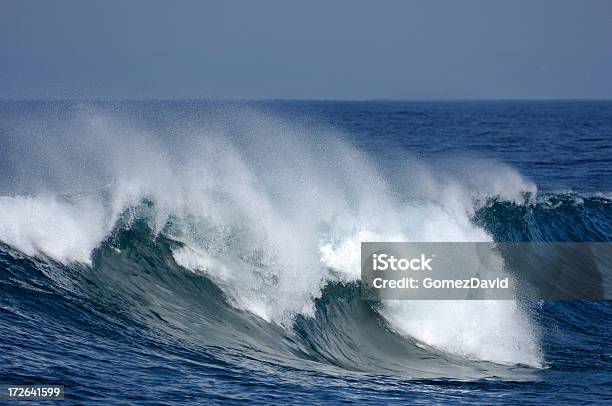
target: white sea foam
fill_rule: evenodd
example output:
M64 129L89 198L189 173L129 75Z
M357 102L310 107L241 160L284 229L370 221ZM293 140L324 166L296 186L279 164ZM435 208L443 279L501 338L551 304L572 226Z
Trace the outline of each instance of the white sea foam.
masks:
M0 197L0 239L4 242L31 256L43 254L61 262L78 262L89 264L91 252L111 229L113 224L104 222L104 207L95 201L89 200L77 202L64 201L54 196L43 196L34 197L16 196L15 197L5 196Z
M519 201L526 192L535 193L535 186L508 166L466 161L456 169L444 170L415 162L392 173L382 173L371 160L336 134L319 129L304 129L250 112L233 113L229 125L216 125L163 135L150 135L95 112L83 111L74 117L69 128L51 129L40 137L55 137L63 146L62 158L49 158L47 149L37 165L54 174L52 186L29 191L29 197L14 194L0 198L0 240L32 256L42 253L62 262L78 261L89 264L91 251L106 237L122 212L145 198L154 202L150 226L186 243L173 253L177 263L190 270L207 274L224 290L232 304L271 322L289 326L296 314L313 315L313 299L320 296L323 285L331 280L353 281L359 279L359 245L361 241L490 241L492 237L471 222L476 197L497 196ZM541 364L536 331L525 312L513 302L406 302L389 302L381 312L398 333L408 335L426 344L457 355L502 363ZM63 194L73 195L76 188L80 198L64 199ZM72 163L70 156L78 156L81 161Z

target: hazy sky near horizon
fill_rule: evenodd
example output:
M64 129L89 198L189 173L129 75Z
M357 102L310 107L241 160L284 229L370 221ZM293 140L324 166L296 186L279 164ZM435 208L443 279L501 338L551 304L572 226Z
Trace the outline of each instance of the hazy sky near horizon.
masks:
M89 99L206 98L239 99L375 99L600 98L612 99L612 0L461 0L382 1L332 0L286 1L172 1L138 0L64 1L0 0L0 99L38 99L79 98Z

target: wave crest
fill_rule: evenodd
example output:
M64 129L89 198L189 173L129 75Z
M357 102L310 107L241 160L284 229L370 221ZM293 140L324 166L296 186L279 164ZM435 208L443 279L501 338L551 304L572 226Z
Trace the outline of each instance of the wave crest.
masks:
M149 132L94 111L82 108L65 122L27 127L32 146L32 171L21 171L21 188L0 199L0 240L29 255L45 255L61 263L79 262L91 265L91 253L112 231L118 222L145 219L155 235L162 235L180 243L172 249L174 260L185 268L205 274L223 290L232 305L285 328L293 325L297 316L315 317L315 304L327 284L359 280L358 249L360 241L492 241L492 235L474 221L479 202L491 196L521 204L538 189L509 166L487 161L462 161L439 168L413 160L388 169L346 141L346 136L323 129L304 128L250 111L228 112L205 125ZM526 311L513 302L477 303L454 302L430 303L387 303L379 313L401 334L442 351L459 356L507 364L542 365L536 329ZM63 147L60 152L48 149L49 142ZM48 182L41 185L39 174L48 173Z

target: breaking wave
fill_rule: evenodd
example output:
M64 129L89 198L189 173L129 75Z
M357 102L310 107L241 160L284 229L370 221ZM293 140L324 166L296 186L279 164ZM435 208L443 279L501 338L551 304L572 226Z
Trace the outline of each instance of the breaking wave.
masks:
M33 289L43 289L79 306L92 302L116 329L130 332L130 323L143 324L179 340L247 354L257 360L309 369L336 368L352 371L399 373L417 377L443 376L460 377L501 376L546 366L540 343L537 316L538 305L512 301L364 301L359 296L359 243L365 241L519 241L604 240L609 233L609 198L568 193L538 196L536 186L507 165L492 161L463 159L438 165L409 158L389 165L352 145L344 134L321 128L310 128L270 117L260 112L228 109L202 123L188 123L170 128L149 128L82 106L61 119L47 118L14 123L9 127L7 174L0 199L0 257L13 283Z

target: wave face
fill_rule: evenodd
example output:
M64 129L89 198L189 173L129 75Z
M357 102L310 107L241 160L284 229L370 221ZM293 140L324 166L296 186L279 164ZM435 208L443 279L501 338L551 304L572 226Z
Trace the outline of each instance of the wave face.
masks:
M525 396L545 389L551 371L566 363L592 362L589 355L610 353L604 339L569 359L566 352L608 332L612 310L607 302L431 301L367 302L360 297L359 250L360 241L608 241L611 234L612 201L606 193L541 191L514 168L499 161L460 155L442 162L410 154L405 148L380 150L341 130L290 113L295 107L213 104L55 104L3 106L2 146L4 151L0 204L0 256L3 353L24 352L15 358L1 356L7 367L0 374L1 382L61 382L73 388L74 399L188 400L191 396L212 400L251 398L270 401L280 394L306 392L312 401L339 400L351 395L363 400L414 398L448 400L459 391L490 389L492 394L520 380ZM611 371L604 354L596 372ZM143 381L151 392L139 393Z

